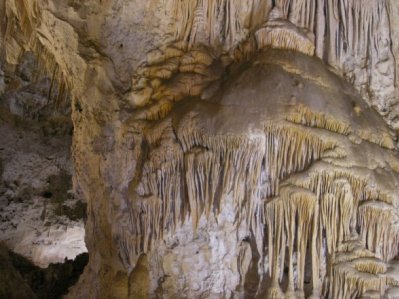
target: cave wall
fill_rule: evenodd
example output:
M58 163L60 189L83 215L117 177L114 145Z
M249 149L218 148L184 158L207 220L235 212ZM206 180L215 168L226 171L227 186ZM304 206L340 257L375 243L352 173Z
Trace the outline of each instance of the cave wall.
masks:
M208 250L217 262L222 256L235 264L225 267L224 280L232 279L231 286L222 280L211 286L194 286L195 280L187 283L196 296L204 290L227 295L243 282L242 273L251 273L252 262L261 251L251 238L246 242L251 227L243 222L243 227L234 225L221 229L218 222L205 221L201 216L205 203L194 209L194 201L179 214L176 209L167 213L177 224L159 228L157 234L145 230L156 225L158 209L136 198L156 194L154 187L162 184L151 176L151 161L178 160L177 144L184 139L174 137L173 127L166 120L181 100L185 102L191 98L212 99L220 87L220 82L234 73L234 67L251 60L263 48L287 49L320 58L330 69L356 88L363 100L377 110L390 127L373 134L365 130L354 130L353 136L339 125L335 132L347 134L354 143L369 142L395 152L398 126L398 25L398 5L396 1L357 1L353 0L303 1L230 0L186 1L165 0L135 1L112 0L94 1L54 1L2 0L0 5L3 22L1 44L2 56L9 65L15 65L23 51L30 50L42 58L42 67L50 71L61 86L71 92L72 119L74 123L73 154L76 172L74 180L75 188L81 189L88 202L88 221L86 227L86 241L90 254L90 261L79 286L72 290L71 298L133 298L146 297L149 288L152 295L169 291L171 296L185 287L174 280L160 283L167 271L173 272L179 256L190 259L200 246L207 247L210 240L200 238L210 232L223 241L212 243L216 251L202 248L196 268L200 274ZM280 60L289 72L300 74L306 65L297 66ZM357 104L348 98L346 104L357 113L371 108ZM226 211L234 210L238 195L225 198ZM316 117L310 123L330 128L336 124ZM130 213L142 213L143 208L155 215L129 219ZM204 147L220 150L213 142L200 139L197 143ZM147 199L154 205L172 200L159 195L157 199ZM273 221L266 217L265 224L273 235L280 236L273 229ZM146 157L157 144L161 144L161 153L155 152L155 158ZM211 110L200 110L195 113L214 115L215 123L219 116ZM150 285L139 294L134 290L145 281ZM223 223L234 222L235 216L225 213ZM128 234L139 228L136 238L146 238L146 242L138 241ZM226 232L237 232L234 241L229 241L229 235L217 236ZM222 246L238 249L226 256ZM148 186L139 186L146 174L149 178ZM319 77L307 76L307 80L323 83ZM175 234L182 243L175 250ZM258 279L248 279L248 284L257 284ZM196 199L195 194L181 201ZM195 234L195 226L204 233ZM160 253L151 255L157 246ZM145 252L150 258L139 258ZM276 194L266 192L268 198ZM273 280L279 275L276 269ZM233 147L233 140L226 147ZM187 269L186 278L192 273ZM240 129L232 124L230 128Z
M84 203L78 193L73 192L72 187L73 166L71 159L72 126L70 100L67 91L58 88L58 83L45 73L41 72L37 60L32 52L26 52L20 56L16 65L3 64L0 77L0 140L0 241L13 251L23 255L38 266L47 267L49 263L63 262L65 258L72 258L87 250L84 243Z

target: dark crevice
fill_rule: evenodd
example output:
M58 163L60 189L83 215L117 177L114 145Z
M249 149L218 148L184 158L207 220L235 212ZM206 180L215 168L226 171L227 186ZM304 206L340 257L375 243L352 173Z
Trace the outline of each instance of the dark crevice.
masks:
M46 299L57 299L68 293L68 289L75 284L78 280L88 262L89 257L87 253L80 254L73 260L67 260L63 263L51 264L45 269L36 266L30 261L21 255L11 252L4 246L0 244L0 298L17 299L29 298Z

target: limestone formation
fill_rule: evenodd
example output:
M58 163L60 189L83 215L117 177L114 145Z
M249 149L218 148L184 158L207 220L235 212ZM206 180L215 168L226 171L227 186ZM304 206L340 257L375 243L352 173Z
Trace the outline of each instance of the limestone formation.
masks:
M150 0L62 1L3 0L0 11L4 18L2 41L4 64L9 67L19 62L20 53L31 50L41 58L43 70L53 75L61 94L70 93L74 131L72 148L75 172L74 183L87 200L86 244L90 255L89 263L79 282L70 292L69 298L397 298L399 281L398 251L399 245L399 158L397 141L399 130L398 32L399 6L396 0L247 0Z
M242 291L252 298L264 294L271 298L295 298L312 295L316 297L349 298L376 290L382 294L394 286L375 274L385 273L397 255L399 227L397 221L398 156L395 150L393 134L374 110L369 108L352 88L326 69L321 62L304 55L278 50L265 50L230 74L211 98L184 100L165 117L146 128L141 147L145 150L138 180L130 181L123 209L119 211L115 227L121 258L126 268L133 270L140 256L146 253L153 295L160 286L159 276L163 277L162 285L171 297L200 298L204 292L215 295L223 291L227 298ZM245 277L257 276L258 285L252 294L245 288ZM202 286L197 288L198 280L196 273L201 273ZM184 258L187 250L199 256ZM257 270L249 274L251 264ZM158 266L150 261L160 261Z
M68 101L64 100L65 94L61 95L57 93L56 82L52 82L48 77L37 72L36 61L32 53L28 52L20 58L20 63L15 67L15 71L5 70L3 74L4 83L0 97L0 240L16 253L22 254L40 267L47 267L49 263L63 262L65 258L73 259L76 255L87 251L84 241L84 204L79 196L72 189L72 180L73 168L70 151L72 126L70 116L71 111Z

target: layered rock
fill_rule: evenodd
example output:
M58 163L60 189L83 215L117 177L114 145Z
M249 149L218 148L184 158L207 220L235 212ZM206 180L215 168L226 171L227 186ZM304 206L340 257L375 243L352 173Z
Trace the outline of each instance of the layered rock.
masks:
M262 297L273 298L310 296L332 298L395 296L397 281L396 259L398 251L397 194L399 164L396 145L397 125L397 46L395 41L397 12L396 1L238 1L234 0L184 1L43 1L7 0L5 7L7 26L3 36L7 60L13 62L15 49L29 48L46 58L45 65L71 90L74 128L73 153L76 172L76 187L81 189L88 202L87 243L91 258L79 286L72 291L71 298L199 298Z
M126 196L113 224L125 268L133 270L142 255L146 255L150 295L166 294L172 298L229 297L238 297L244 294L250 297L297 298L312 294L316 297L349 298L372 291L384 292L394 286L374 271L374 260L385 267L383 274L397 255L399 230L396 189L399 182L397 173L399 164L392 133L378 115L363 102L354 90L335 75L326 70L322 63L306 56L290 52L269 50L259 54L227 76L218 91L209 98L183 99L166 117L143 128L144 136L141 140L141 156L134 158L140 162L138 179L132 178L126 188ZM126 122L125 134L116 134L124 141L136 139L128 131L131 124Z

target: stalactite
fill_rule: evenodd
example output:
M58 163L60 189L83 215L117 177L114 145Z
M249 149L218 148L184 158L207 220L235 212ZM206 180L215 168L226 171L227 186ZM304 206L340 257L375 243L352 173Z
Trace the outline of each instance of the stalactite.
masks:
M176 39L189 41L191 47L203 43L209 46L224 44L226 50L237 49L246 43L247 32L252 32L258 43L257 49L267 46L284 49L296 50L311 55L316 55L338 70L350 83L355 85L367 101L374 106L384 115L386 110L396 99L394 88L396 75L395 60L392 50L389 24L390 12L387 0L362 2L357 0L323 0L316 3L311 0L287 0L277 1L274 7L270 12L271 4L269 0L253 1L247 4L252 8L244 11L242 1L210 0L186 2L180 1L174 1L175 15L178 17ZM236 51L235 57L247 57L240 51ZM258 14L248 13L251 11L262 11ZM249 22L242 22L246 17Z
M6 11L6 27L4 39L5 44L10 43L9 39L13 39L17 43L21 44L21 55L24 52L33 52L38 60L37 68L35 76L38 79L43 76L50 76L52 81L58 88L54 101L55 109L57 109L61 106L66 105L71 98L72 82L58 64L53 54L40 41L39 34L36 27L39 20L39 13L40 9L38 1L19 0L15 0L15 7L16 11L12 10ZM5 7L9 10L9 5ZM49 97L53 96L50 92Z
M328 130L329 131L345 135L349 135L351 131L350 124L340 121L329 116L324 113L318 113L310 109L303 105L297 105L296 110L287 117L288 121L298 124L302 124L310 127L314 127Z
M377 257L381 257L385 262L396 256L398 252L397 235L399 231L391 215L395 211L391 205L383 201L373 202L365 201L372 198L378 198L378 192L369 192L367 186L368 182L366 178L357 177L345 171L327 175L328 172L314 172L310 171L309 182L305 183L299 179L291 176L288 181L299 185L314 192L315 203L314 210L319 211L316 215L317 221L313 219L312 223L320 223L321 230L312 230L315 234L307 241L312 247L310 260L314 261L312 273L318 273L317 277L313 277L314 294L320 294L319 280L325 282L323 296L331 293L333 298L350 298L355 294L365 294L369 291L380 290L376 285L383 285L384 281L377 274L387 272L386 264ZM292 241L293 223L300 227L301 223L299 218L296 223L293 211L286 205L283 210L287 222L285 231L287 240L289 267L292 263ZM293 295L292 271L290 269L287 277L288 281L287 296L299 296L297 292ZM385 213L378 209L368 209L368 205L385 206ZM280 199L287 189L285 185L280 185ZM327 269L323 270L321 264L322 258L326 258ZM360 227L360 237L356 231L356 222ZM323 241L324 237L326 242L326 249L323 253ZM347 271L344 265L349 264L354 261ZM323 170L328 171L328 167L322 166ZM291 199L291 203L293 199L293 194L287 197ZM307 206L302 199L301 206ZM363 202L359 209L356 207ZM380 291L384 294L384 287ZM307 212L313 210L307 208ZM303 239L307 236L302 234Z
M282 17L282 12L277 12L279 7L275 7L269 16L269 19L263 28L256 30L255 35L258 48L261 49L268 46L274 48L281 49L294 50L312 56L315 50L314 41L314 36L305 28L299 28L294 25Z
M305 262L307 247L310 240L309 235L313 219L313 215L316 203L316 197L313 193L294 186L283 186L279 197L273 200L274 204L266 203L266 215L268 230L268 236L269 260L273 260L276 264L284 262L285 244L288 244L288 258L289 262L288 285L287 296L294 298L298 295L303 296L304 278ZM272 268L272 288L277 289L278 283L277 277L281 279L283 265L274 265ZM297 257L296 279L296 284L294 283L293 252L295 246ZM270 216L270 209L272 209L273 217ZM272 224L279 221L283 223L280 224ZM275 204L280 201L282 204ZM278 242L284 242L282 245ZM294 246L294 239L296 243Z
M217 216L220 211L221 203L220 193L227 194L231 192L234 202L237 223L245 223L249 226L253 225L253 230L262 234L259 224L259 220L268 221L263 210L260 196L269 197L277 192L278 180L286 177L291 173L303 170L313 161L319 159L322 153L334 145L325 143L309 133L303 133L291 126L283 127L265 127L265 139L255 139L251 141L224 136L212 137L200 132L192 131L188 126L174 132L166 122L160 127L154 128L155 135L148 135L149 145L154 147L148 154L149 159L144 165L141 180L133 197L130 209L129 227L135 227L130 242L122 235L122 244L133 242L132 249L127 250L129 256L137 256L140 252L147 253L153 242L162 236L164 231L173 230L187 219L191 219L194 231L201 217ZM300 199L292 209L297 209L300 221L304 223L299 233L308 235L313 217L308 205L299 206ZM299 267L304 268L304 261L307 243L297 243L300 248ZM262 174L267 170L267 180L262 179ZM258 246L261 246L262 238L258 236ZM299 282L302 288L303 274ZM163 148L156 147L161 141ZM266 192L260 192L263 188Z
M386 196L393 192L372 187L376 184L371 178L378 177L372 169L338 167L331 162L323 161L324 153L335 149L339 142L317 137L314 131L327 130L330 135L338 134L345 139L352 130L348 124L305 107L301 107L279 124L265 124L264 135L249 139L239 135L214 134L208 130L198 128L195 117L189 116L176 122L172 121L173 114L151 127L145 135L149 150L143 167L141 179L130 199L128 210L128 233L120 231L119 240L121 255L128 265L133 266L139 255L150 251L166 232L172 231L191 220L193 231L197 230L201 219L217 218L224 206L222 194L229 194L233 202L235 216L234 225L245 224L252 232L261 260L268 256L271 285L267 293L268 298L296 298L304 296L305 264L311 260L313 296L324 296L328 295L350 297L358 290L362 295L377 290L376 285L382 283L377 273L387 272L384 262L376 262L371 258L381 258L387 262L397 255L398 238L399 230L385 213L366 209L373 200L390 207L386 210L392 212L391 205L396 204L397 198ZM288 285L284 293L280 284L284 275L284 261L288 261ZM390 189L396 183L388 183ZM360 227L360 237L356 230ZM307 176L301 172L306 169ZM349 268L344 267L349 262Z
M295 129L266 127L266 153L268 153L266 157L266 163L268 166L269 171L268 176L271 182L270 189L265 193L269 196L276 194L279 181L280 178L283 178L294 172L297 172L304 168L312 161L319 159L323 152L334 147L334 144L330 143L323 143L319 138L315 137L310 133L309 135L304 132L300 132Z
M321 200L321 206L320 211L322 227L326 230L327 248L329 254L334 254L338 245L344 241L348 240L351 236L351 226L354 216L354 204L356 203L353 198L351 187L348 181L344 179L341 179L333 181L332 192L325 192Z
M209 83L220 77L220 71L233 61L242 61L253 55L257 50L267 47L299 51L309 55L316 55L338 70L350 83L355 85L366 100L384 114L386 109L394 100L393 90L395 74L395 63L390 44L390 32L385 30L389 17L386 1L369 1L364 5L355 0L332 1L323 0L316 4L310 0L279 0L272 10L268 0L251 1L245 5L241 1L211 0L181 1L171 0L174 15L176 19L176 42L150 52L147 56L146 66L137 68L138 78L146 77L148 84L156 81L155 85L137 88L133 81L132 92L126 96L128 102L135 108L148 107L148 111L136 114L138 119L157 120L168 114L168 106L188 95L199 95ZM389 136L370 136L362 131L358 131L361 138L392 149L395 145ZM217 53L206 62L188 58L200 46L202 55L208 55L213 49ZM335 122L326 121L324 125L348 134L345 122L335 129ZM223 56L231 58L229 63L219 65L220 69L215 72L215 66ZM176 64L179 71L187 75L176 77ZM173 71L169 67L170 59L174 59ZM172 78L174 83L169 84L167 78ZM263 9L258 13L253 13L258 9ZM365 71L368 76L361 76ZM221 44L224 50L220 50Z
M397 223L398 217L399 216L395 209L389 204L379 201L370 201L359 206L359 221L361 233L361 236L367 248L376 254L377 256L386 261L390 261L397 256L399 243L399 227Z
M190 221L194 232L199 229L205 220L218 219L224 207L224 195L230 197L234 208L234 226L243 224L250 232L260 256L258 264L265 268L262 277L270 276L270 287L266 294L268 298L304 298L304 277L310 275L304 264L311 263L312 297L348 298L393 290L394 283L385 283L379 275L387 273L389 268L385 262L391 263L397 255L399 226L394 225L393 209L399 202L395 192L398 180L386 163L377 162L378 168L369 167L359 160L351 167L345 165L345 161L351 161L355 152L351 147L357 150L364 146L370 147L370 151L385 157L387 149L382 141L390 131L384 131L376 138L378 130L368 130L364 135L359 132L357 123L347 123L345 116L337 118L329 114L315 111L303 104L289 109L279 121L264 124L263 133L247 138L242 134L219 134L198 111L182 116L191 107L205 107L206 112L216 107L215 102L198 99L192 99L179 105L177 111L157 122L146 132L148 148L140 182L130 198L131 203L127 212L132 220L128 226L135 225L138 229L131 235L121 233L119 239L120 246L129 265L134 265L138 255L150 251L166 232L171 231ZM213 64L211 55L188 51L179 62L180 72L195 72L198 65L204 66L198 73L205 71ZM374 201L387 206L387 213L367 208ZM353 138L357 134L358 139L369 140L376 144L364 142L360 144ZM318 84L322 89L329 85ZM185 97L183 93L173 98ZM283 290L283 282L288 284Z
M190 46L200 43L211 44L220 44L223 42L229 45L233 45L241 38L240 34L245 29L243 24L240 21L240 16L238 15L241 11L241 1L233 0L234 1L218 0L197 0L188 2L182 1L174 1L174 17L178 20L176 27L176 39L188 41Z
M283 231L283 220L282 216L283 206L283 202L278 197L267 204L265 208L265 216L267 225L268 239L268 245L269 267L269 274L271 277L272 282L267 294L267 298L271 298L276 299L284 298L282 291L279 284L279 279L282 265L282 261L280 257L284 248L285 243Z
M339 73L358 88L362 95L383 113L394 100L395 61L393 56L388 21L387 1L331 0L256 0L251 1L231 0L170 0L173 12L176 42L151 50L132 78L131 89L122 96L129 124L140 122L143 140L133 140L142 153L134 157L138 174L124 194L119 206L110 212L118 215L112 233L123 263L130 272L142 254L154 251L168 233L172 233L191 222L185 229L197 233L203 223L218 225L227 201L233 206L230 226L238 230L241 225L247 234L237 251L235 264L242 279L253 261L253 246L259 251L260 277L270 276L271 284L267 292L267 298L301 298L305 296L306 262L312 263L312 297L348 298L374 296L399 297L398 260L399 230L397 209L399 205L397 172L399 163L395 153L395 142L390 133L377 123L376 128L359 128L369 121L358 106L350 108L338 96L350 101L355 95L339 90L343 85L327 82L330 78L311 74L314 69L295 64L295 60L315 55L334 67ZM304 100L292 97L294 103L268 95L251 99L257 104L248 108L244 103L247 98L236 98L234 103L200 96L209 85L222 78L220 91L224 93L224 72L234 75L236 70L227 67L235 61L243 68L255 66L273 69L276 64L292 78L297 76L317 87L337 95L337 105L332 113L313 109L331 107L332 99L310 98L313 107L307 107ZM39 69L51 70L59 89L57 103L61 102L73 84L66 69L62 69L36 30L40 23L38 1L15 0L15 11L8 11L6 38L13 39L14 27L18 25L24 45L42 57ZM267 47L288 50L285 55L295 55L294 51L307 54L288 59L293 63L262 61L246 63L260 50ZM249 130L236 132L234 128L226 128L230 120L224 120L226 111L257 116L261 119L244 119ZM355 156L364 149L369 162ZM295 86L295 94L304 87ZM384 161L389 154L393 162ZM269 115L272 122L264 124ZM184 115L189 109L193 114ZM207 109L195 111L207 105Z
M378 274L386 272L386 265L376 260L368 258L366 259L359 258L351 262L340 263L334 266L332 276L333 276L332 293L332 298L346 298L361 297L361 296L371 292L377 292L380 296L384 294L386 281L384 277Z

